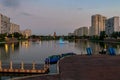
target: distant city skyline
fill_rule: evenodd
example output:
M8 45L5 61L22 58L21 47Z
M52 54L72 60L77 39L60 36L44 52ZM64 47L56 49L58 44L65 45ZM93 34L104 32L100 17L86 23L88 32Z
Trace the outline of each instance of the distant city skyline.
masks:
M66 35L70 32L72 32L77 28L81 27L82 26L88 26L88 28L91 24L91 15L96 14L100 14L105 16L109 18L109 17L114 16L120 16L120 8L119 10L120 4L119 6L120 2L119 0L0 0L0 13L4 14L9 17L10 17L12 21L19 25L20 25L21 29L23 29L23 30L27 28L31 29L33 34L43 35L47 35L51 34L52 35L55 31L57 35Z

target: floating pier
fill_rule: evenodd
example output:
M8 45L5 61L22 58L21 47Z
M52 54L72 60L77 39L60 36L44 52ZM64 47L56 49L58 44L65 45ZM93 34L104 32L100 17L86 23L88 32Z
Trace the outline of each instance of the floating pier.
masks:
M22 60L21 64L13 64L13 63L11 60L9 64L2 64L2 61L0 61L0 73L18 73L19 75L19 73L23 74L21 73L26 74L44 74L49 72L49 65L47 64L37 64L34 62L31 64L25 64Z

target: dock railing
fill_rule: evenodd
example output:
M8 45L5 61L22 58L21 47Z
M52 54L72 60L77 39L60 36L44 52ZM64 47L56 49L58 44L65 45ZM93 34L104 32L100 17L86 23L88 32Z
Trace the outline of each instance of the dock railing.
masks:
M12 63L14 62L10 61L9 65L3 65L1 59L0 61L0 73L29 73L27 74L32 73L39 73L43 74L48 72L49 70L49 64L43 64L45 65L36 64L33 60L32 64L24 64L23 60L21 63L22 64L14 64Z

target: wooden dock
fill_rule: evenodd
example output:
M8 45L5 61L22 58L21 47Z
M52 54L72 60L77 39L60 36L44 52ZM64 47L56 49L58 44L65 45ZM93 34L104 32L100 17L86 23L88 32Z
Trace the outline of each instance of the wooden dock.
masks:
M48 72L49 72L49 65L45 64L35 64L35 62L34 62L31 64L26 64L23 62L20 63L22 64L13 64L13 63L11 60L9 64L2 64L1 60L0 62L0 73L15 73L20 74L18 73L23 74L44 74Z

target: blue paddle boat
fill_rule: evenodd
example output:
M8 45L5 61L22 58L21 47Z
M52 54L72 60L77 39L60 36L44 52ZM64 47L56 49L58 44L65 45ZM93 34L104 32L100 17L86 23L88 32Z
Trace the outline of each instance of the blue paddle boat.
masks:
M45 63L48 64L53 64L57 63L60 59L61 58L60 55L51 55L53 56L49 56L49 57L45 59Z
M76 55L76 53L71 52L62 54L61 53L61 57L71 56Z

